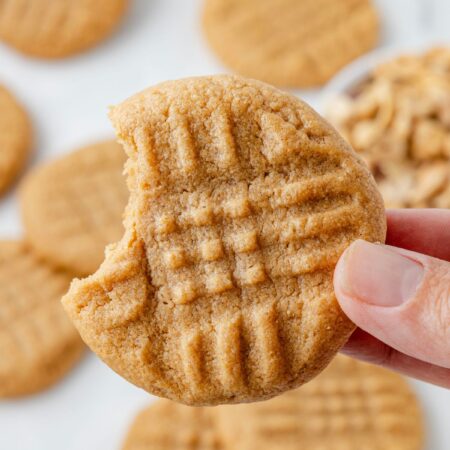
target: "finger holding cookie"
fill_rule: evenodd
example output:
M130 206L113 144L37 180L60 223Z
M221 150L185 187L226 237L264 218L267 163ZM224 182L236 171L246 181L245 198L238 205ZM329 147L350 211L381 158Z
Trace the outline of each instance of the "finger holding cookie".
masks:
M373 363L379 364L440 386L450 387L450 262L450 234L448 230L450 210L393 210L388 215L388 246L375 245L361 241L354 243L342 256L336 268L335 277L336 295L344 311L360 327L343 350L347 353Z

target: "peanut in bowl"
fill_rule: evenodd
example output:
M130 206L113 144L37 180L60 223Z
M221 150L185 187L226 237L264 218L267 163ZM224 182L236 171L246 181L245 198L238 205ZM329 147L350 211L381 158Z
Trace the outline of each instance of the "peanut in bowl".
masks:
M397 51L387 54L379 53L359 61L352 67L347 69L331 82L326 92L324 110L326 116L367 163L379 186L387 208L450 208L450 47L440 46L428 46L425 50L421 49L411 52Z

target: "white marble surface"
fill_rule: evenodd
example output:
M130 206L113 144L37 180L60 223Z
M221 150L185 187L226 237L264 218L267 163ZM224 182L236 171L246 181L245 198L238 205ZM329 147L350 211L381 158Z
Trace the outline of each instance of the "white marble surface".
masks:
M30 111L35 125L36 141L33 164L50 159L85 143L111 135L112 131L106 116L106 107L137 91L162 80L224 71L208 50L199 30L199 12L200 0L135 0L133 8L120 32L104 45L82 56L59 62L48 63L23 58L0 45L0 81L8 85L23 101ZM121 440L134 412L150 401L149 396L121 379L92 355L88 355L80 366L59 385L45 393L21 401L0 402L0 450L78 450L119 449ZM383 45L412 41L416 37L432 31L448 39L448 21L450 17L450 2L446 0L377 0L383 12L385 26ZM448 450L450 439L448 420L450 416L450 392L418 382L413 382L427 412L429 450ZM0 202L0 238L21 236L15 191ZM320 102L320 90L300 94L317 106Z

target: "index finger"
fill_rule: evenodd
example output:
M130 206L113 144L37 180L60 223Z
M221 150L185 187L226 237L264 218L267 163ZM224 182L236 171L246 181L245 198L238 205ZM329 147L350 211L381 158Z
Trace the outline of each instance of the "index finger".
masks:
M399 209L387 211L388 232L387 233L387 244L425 254L444 260L450 261L450 210L442 209Z

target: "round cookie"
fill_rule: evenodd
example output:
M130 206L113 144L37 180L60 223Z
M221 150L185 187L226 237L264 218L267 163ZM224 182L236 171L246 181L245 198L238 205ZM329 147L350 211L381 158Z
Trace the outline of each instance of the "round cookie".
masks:
M130 198L125 217L126 233L119 243L110 247L103 265L90 279L75 281L62 302L88 345L118 373L149 392L191 405L247 402L268 398L302 384L318 374L347 340L354 327L340 309L334 295L332 279L335 264L346 247L356 239L385 240L385 217L382 201L368 170L332 127L300 100L262 83L233 76L215 76L167 82L140 93L112 110L111 118L130 158L127 164Z
M208 450L222 450L214 425L211 408L195 408L189 407L165 400L159 400L141 412L134 421L128 433L122 450L142 450L146 449L157 450L191 450L195 449Z
M287 450L325 450L329 449L356 450L423 450L424 434L422 416L418 401L405 380L399 375L381 368L362 363L339 355L322 374L298 390L291 391L267 402L233 406L226 406L216 409L217 431L223 441L224 447L235 450L265 450L280 448Z
M31 145L31 126L27 114L14 98L4 87L0 85L0 193L6 190L22 168L29 154Z
M8 398L30 394L44 389L60 380L75 364L80 358L84 350L84 346L77 332L69 320L60 304L60 298L67 290L72 277L65 272L56 270L35 255L26 243L13 241L0 241L0 355L0 398Z
M128 197L125 179L122 173L126 157L122 147L113 141L105 141L78 150L34 170L26 178L21 189L21 207L23 220L28 240L37 252L55 265L81 276L88 275L98 268L103 259L105 246L119 239L123 233L122 216Z
M204 32L212 48L224 63L239 74L263 80L280 86L306 88L323 84L348 63L373 48L377 43L379 36L379 26L377 13L370 0L205 0L203 19Z
M113 32L124 15L129 2L124 0L6 0L0 9L0 39L21 52L31 56L43 58L61 58L78 53L94 46L105 39Z

